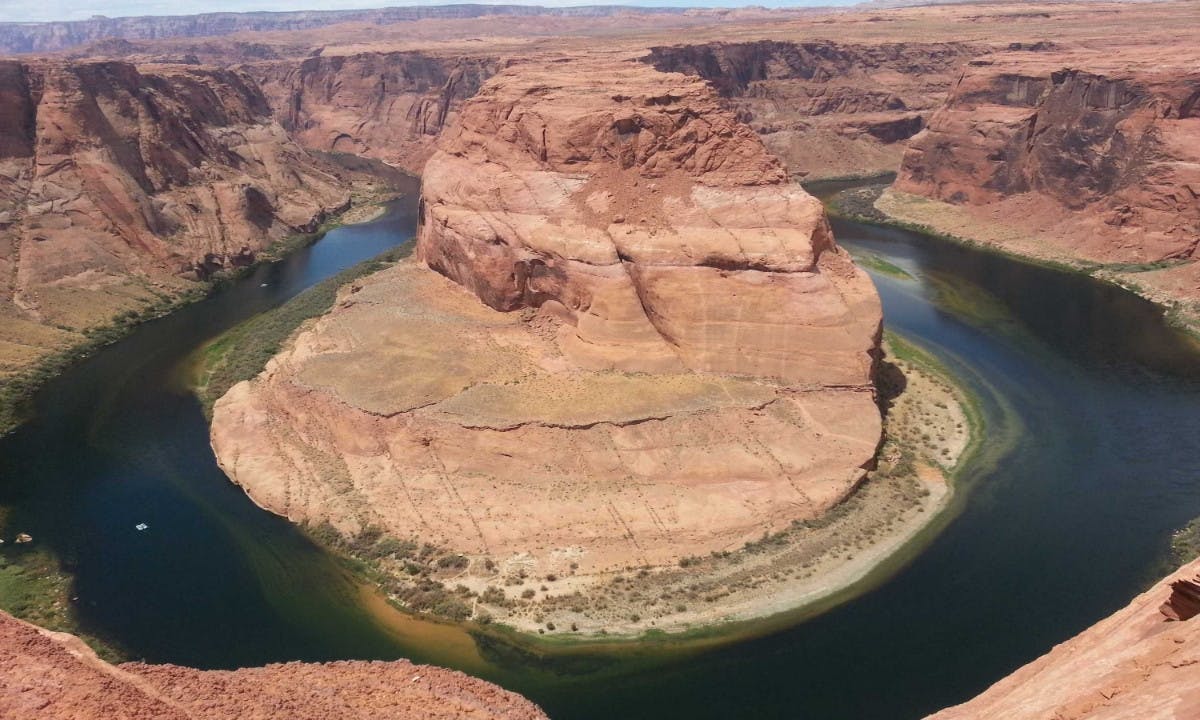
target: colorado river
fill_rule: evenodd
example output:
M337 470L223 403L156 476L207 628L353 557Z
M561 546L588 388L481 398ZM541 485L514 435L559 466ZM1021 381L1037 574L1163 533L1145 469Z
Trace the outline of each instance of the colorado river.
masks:
M179 382L181 367L197 346L340 270L408 239L415 228L415 194L372 223L333 230L314 246L250 274L195 305L143 326L51 383L36 397L37 417L0 442L0 504L11 509L10 524L56 552L75 579L75 600L84 628L147 660L213 668L289 660L404 657L453 665L526 694L557 718L914 718L967 697L1123 604L1163 571L1170 533L1200 513L1200 354L1192 340L1166 326L1158 309L1128 293L1093 281L901 231L842 221L834 224L838 240L856 253L870 253L903 272L874 273L889 329L919 343L944 360L979 397L993 442L965 473L949 524L910 562L872 589L815 618L781 618L747 630L741 641L704 648L657 643L561 658L478 651L464 632L380 611L341 564L307 541L291 524L257 509L216 467L200 407Z

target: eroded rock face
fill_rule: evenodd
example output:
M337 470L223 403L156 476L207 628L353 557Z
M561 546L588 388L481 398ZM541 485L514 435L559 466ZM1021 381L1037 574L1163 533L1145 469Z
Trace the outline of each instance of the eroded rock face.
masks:
M179 277L202 278L218 268L250 262L258 250L288 234L314 228L328 211L344 206L350 198L337 178L325 171L272 120L266 99L249 78L233 71L174 66L137 67L119 62L74 63L50 61L25 63L0 62L0 282L4 292L0 317L18 322L84 329L155 293L171 293L181 285ZM7 325L0 334L7 341Z
M871 382L880 325L880 303L869 280L833 242L821 205L792 182L750 129L738 122L704 82L628 60L561 59L510 66L487 83L443 137L425 172L418 262L406 262L343 289L335 309L298 336L255 381L236 386L215 405L211 439L222 467L262 506L300 522L329 522L349 535L375 525L394 537L429 542L469 558L457 580L478 591L512 574L569 576L578 589L629 566L674 566L685 556L732 549L797 520L817 516L845 498L861 479L881 435Z
M906 141L923 128L928 116L940 105L963 64L980 49L965 43L885 43L873 45L818 42L765 41L718 43L654 47L644 60L661 70L694 74L712 82L722 96L730 99L741 119L762 135L766 145L793 173L816 177L892 171L897 167Z
M488 305L501 311L544 306L567 320L559 338L564 353L580 367L638 372L693 370L773 377L787 382L863 386L869 383L879 320L878 300L871 285L835 245L820 203L793 184L747 126L737 122L703 83L675 74L663 74L616 61L596 68L516 66L498 77L464 108L462 122L445 137L425 169L418 255L426 264L475 292Z
M1200 570L1200 561L1194 561L1158 583L1127 606L1005 678L974 699L931 716L930 720L1031 720L1047 718L1069 720L1179 720L1200 717L1200 677L1195 669L1200 661L1200 619L1173 620L1167 611L1174 608L1173 585L1194 582Z
M319 57L248 66L246 70L260 80L280 122L305 148L369 156L418 173L432 152L437 136L454 118L461 103L476 93L483 82L495 72L498 62L495 58L446 57L416 52L395 52Z
M0 612L0 716L13 720L106 720L117 718L168 720L314 720L335 717L350 720L385 717L406 720L465 717L502 720L537 720L546 718L538 707L518 695L454 671L404 661L382 662L287 663L232 671L201 671L178 666L132 663L114 666L99 659L82 641L70 635L42 630Z
M1006 52L973 61L945 104L933 117L927 130L912 140L895 186L900 190L958 204L996 207L1002 221L1012 198L1032 196L1049 200L1040 223L1063 239L1051 241L1072 255L1103 262L1144 262L1190 258L1200 238L1200 76L1193 57L1138 48L1118 57L1111 53L1058 52L1046 47L1038 52Z

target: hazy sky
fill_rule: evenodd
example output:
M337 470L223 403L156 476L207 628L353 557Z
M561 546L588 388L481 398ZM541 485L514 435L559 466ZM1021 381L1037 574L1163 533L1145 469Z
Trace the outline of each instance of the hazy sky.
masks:
M447 3L407 2L399 0L131 0L0 0L0 22L86 19L94 15L104 15L112 17L140 15L178 15L208 12L240 12L260 10L345 9ZM543 2L522 2L511 0L455 0L485 4L532 4L552 6L602 4L633 4L667 6L722 6L762 5L771 7L788 6L824 6L853 4L856 0L639 0L620 2L605 2L601 0L547 0Z

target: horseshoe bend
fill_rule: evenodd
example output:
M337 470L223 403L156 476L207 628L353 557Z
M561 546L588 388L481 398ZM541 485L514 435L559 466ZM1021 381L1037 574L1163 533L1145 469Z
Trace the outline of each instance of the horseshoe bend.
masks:
M856 718L1192 719L1200 715L1200 558L1200 262L1200 8L1191 0L873 0L854 7L682 7L467 5L331 10L332 0L273 0L280 11L116 18L140 0L83 0L0 12L0 563L0 719L202 717Z
M747 126L736 121L706 83L694 77L660 72L631 58L553 57L509 64L466 104L425 168L415 257L342 289L333 311L304 329L258 378L236 386L214 406L212 441L222 467L261 506L310 526L327 525L346 536L376 531L400 541L435 545L459 571L452 580L494 598L512 578L552 579L536 595L578 597L624 570L677 571L692 557L724 553L824 514L854 491L872 464L882 431L872 381L880 341L881 305L869 279L835 243L821 204L795 184ZM638 629L637 621L564 610L574 627ZM505 621L533 629L533 618L510 613Z

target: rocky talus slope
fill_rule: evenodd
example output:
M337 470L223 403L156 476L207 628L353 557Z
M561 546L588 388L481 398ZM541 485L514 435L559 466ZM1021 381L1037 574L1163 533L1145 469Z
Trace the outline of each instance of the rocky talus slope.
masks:
M964 42L851 44L826 41L798 42L763 40L750 42L727 42L654 47L644 60L661 70L692 73L712 82L722 96L730 99L740 118L763 136L764 143L793 173L811 178L888 172L896 170L908 139L923 128L929 115L940 106L968 58L983 50Z
M935 714L929 720L1032 720L1046 718L1065 720L1184 720L1200 717L1200 686L1197 682L1200 659L1200 620L1195 617L1200 597L1200 562L1195 560L1153 586L1125 607L1005 678L971 701Z
M75 636L43 630L0 612L0 716L8 720L319 720L334 718L345 720L386 718L398 720L452 719L538 720L546 717L535 705L515 694L455 671L401 661L379 662L288 663L230 671L201 671L175 666L132 663L115 666L101 660Z
M260 505L299 522L330 523L351 536L372 525L401 540L428 542L464 556L452 581L479 590L513 575L554 576L579 588L629 566L674 566L685 556L738 548L747 541L828 510L856 487L881 435L871 380L880 327L880 303L869 280L834 243L820 204L794 184L751 129L736 121L705 82L624 59L558 58L512 65L493 77L443 136L425 171L417 262L403 263L344 289L334 310L299 335L255 381L237 385L215 406L212 439L221 465Z
M369 52L345 56L329 55L296 61L290 60L246 66L246 71L255 77L268 97L282 126L302 145L313 149L367 156L419 173L433 151L437 136L454 119L461 104L477 92L484 81L497 71L497 59L412 52Z
M188 278L202 278L219 268L251 262L258 251L290 233L314 229L327 213L348 205L346 184L322 167L273 120L266 98L249 77L233 71L180 66L136 66L117 62L1 61L0 66L0 276L0 349L5 369L13 369L49 348L70 340L72 333L106 321L116 313L177 292Z
M974 60L925 131L912 140L894 188L900 193L887 208L908 219L920 220L922 211L933 225L967 236L991 241L1018 252L1111 267L1116 272L1139 270L1132 283L1164 291L1167 297L1200 299L1200 275L1193 260L1200 237L1200 63L1196 49L1134 47L1120 54L1087 50L1059 50L1051 47L998 53ZM939 201L941 206L912 204L911 195Z

